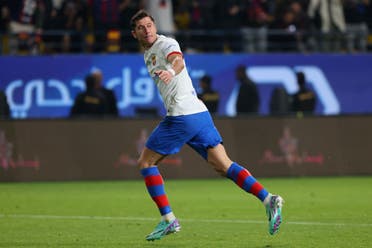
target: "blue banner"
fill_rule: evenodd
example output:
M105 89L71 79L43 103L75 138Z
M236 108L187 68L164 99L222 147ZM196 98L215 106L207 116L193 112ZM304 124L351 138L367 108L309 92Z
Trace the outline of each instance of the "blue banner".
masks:
M277 86L282 85L291 95L298 89L295 72L300 70L305 73L309 87L316 91L317 101L316 113L320 115L355 114L372 113L372 79L371 75L372 55L345 55L321 54L311 55L289 54L270 54L260 55L238 54L186 54L185 58L188 69L196 90L199 86L199 78L206 74L211 75L213 88L220 93L219 114L223 116L235 116L235 103L238 86L235 76L235 68L239 65L246 65L248 74L258 86L261 100L260 109L260 114L265 115L269 114L269 103L272 90ZM125 117L134 116L136 107L156 107L161 115L165 113L162 102L155 86L148 74L143 61L143 56L138 54L125 54L121 55L73 55L22 57L0 57L0 89L5 91L14 118L67 118L75 96L85 88L84 78L93 68L99 68L103 73L105 86L114 90L117 97L120 116Z

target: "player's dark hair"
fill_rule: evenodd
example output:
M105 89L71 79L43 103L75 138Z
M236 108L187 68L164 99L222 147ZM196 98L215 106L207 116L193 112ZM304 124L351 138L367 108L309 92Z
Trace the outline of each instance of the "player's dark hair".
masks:
M134 30L136 26L137 21L138 21L146 17L148 17L154 22L155 22L153 17L147 12L144 10L143 9L139 10L136 14L134 14L130 21L130 25L132 30Z

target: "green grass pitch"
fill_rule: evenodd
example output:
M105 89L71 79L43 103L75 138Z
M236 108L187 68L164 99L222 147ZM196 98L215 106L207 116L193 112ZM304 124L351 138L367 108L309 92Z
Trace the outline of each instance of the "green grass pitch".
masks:
M267 223L264 208L256 198L246 194L228 179L202 180L166 180L166 190L172 207L182 226L181 232L167 236L159 241L151 242L145 241L145 235L152 231L159 219L159 213L149 196L142 181L84 182L16 183L0 183L0 247L177 247L194 248L225 247L259 247L263 248L274 247L333 247L372 247L372 177L327 177L323 178L259 178L260 182L271 192L281 194L285 200L283 211L284 221L278 234L271 237L267 231Z

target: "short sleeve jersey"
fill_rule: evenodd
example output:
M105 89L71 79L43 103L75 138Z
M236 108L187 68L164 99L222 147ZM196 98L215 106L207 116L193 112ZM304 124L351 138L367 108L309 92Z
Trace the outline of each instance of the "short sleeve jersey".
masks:
M172 79L168 84L164 83L154 72L158 70L166 70L171 68L171 65L167 59L170 55L177 53L182 55L178 42L172 38L167 37L159 34L158 37L154 44L144 53L144 59L149 73L157 86L167 111L167 116L172 116L187 115L207 111L207 109L203 102L198 99L196 92L193 86L186 67L179 73L175 76Z

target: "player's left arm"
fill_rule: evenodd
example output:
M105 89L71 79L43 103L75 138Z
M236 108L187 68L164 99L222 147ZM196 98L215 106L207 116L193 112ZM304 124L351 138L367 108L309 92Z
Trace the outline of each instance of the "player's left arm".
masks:
M185 66L183 59L183 57L181 53L171 53L167 58L168 62L172 65L171 66L169 69L165 70L159 70L155 72L164 83L168 84L172 79L175 76L183 70Z

